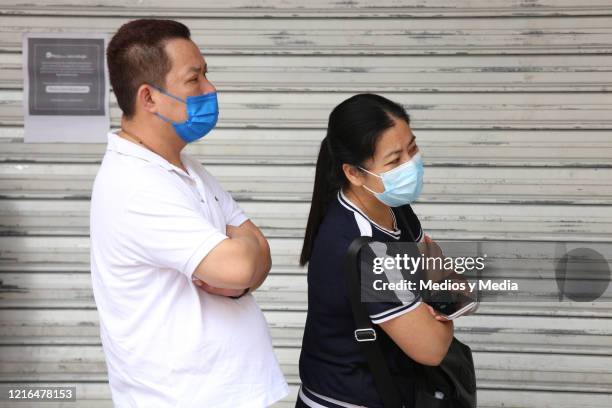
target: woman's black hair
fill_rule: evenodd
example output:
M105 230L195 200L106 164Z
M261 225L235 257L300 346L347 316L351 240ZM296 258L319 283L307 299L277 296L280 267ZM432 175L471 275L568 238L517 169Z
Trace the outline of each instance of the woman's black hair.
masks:
M378 139L385 130L394 126L396 118L409 123L409 115L401 105L381 96L373 94L358 94L344 101L334 108L329 117L327 133L321 144L317 160L314 184L310 210L300 260L300 265L304 265L309 261L317 232L325 214L327 206L338 190L348 182L342 169L344 163L356 166L362 166L365 161L373 156Z

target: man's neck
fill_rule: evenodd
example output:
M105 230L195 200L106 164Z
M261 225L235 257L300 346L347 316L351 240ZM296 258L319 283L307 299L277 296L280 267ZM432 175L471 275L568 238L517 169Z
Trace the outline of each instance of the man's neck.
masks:
M172 164L182 169L186 172L187 171L181 160L180 153L186 144L179 139L175 134L169 134L163 129L152 127L134 120L129 121L122 118L120 136L134 143L138 144L162 157Z

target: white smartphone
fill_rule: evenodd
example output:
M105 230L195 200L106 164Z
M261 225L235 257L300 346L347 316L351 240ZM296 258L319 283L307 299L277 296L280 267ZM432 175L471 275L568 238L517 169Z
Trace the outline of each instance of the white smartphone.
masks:
M447 320L452 320L462 315L475 310L478 306L478 302L470 297L461 293L455 293L449 298L448 294L441 296L437 301L435 295L426 302L442 317Z

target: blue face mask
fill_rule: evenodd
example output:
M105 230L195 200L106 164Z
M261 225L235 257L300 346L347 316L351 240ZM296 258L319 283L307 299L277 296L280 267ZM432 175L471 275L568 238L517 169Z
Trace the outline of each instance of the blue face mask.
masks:
M216 92L208 93L196 96L190 96L185 100L169 93L161 88L155 87L158 90L166 95L186 104L188 116L187 120L183 122L175 122L157 113L158 116L167 122L172 124L176 132L186 143L190 143L203 137L211 131L217 123L218 115L218 104Z
M380 193L373 191L364 185L363 187L372 193L382 202L390 207L398 207L416 201L422 189L424 168L420 153L417 153L408 161L393 169L378 175L360 167L363 170L373 175L382 179L385 190Z

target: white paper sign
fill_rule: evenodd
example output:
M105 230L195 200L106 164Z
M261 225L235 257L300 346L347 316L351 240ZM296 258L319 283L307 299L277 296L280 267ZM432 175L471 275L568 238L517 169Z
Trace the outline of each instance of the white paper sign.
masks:
M23 36L24 121L25 142L49 143L54 142L79 143L105 143L110 126L109 113L109 90L105 54L107 39L106 34L53 34L27 33Z

